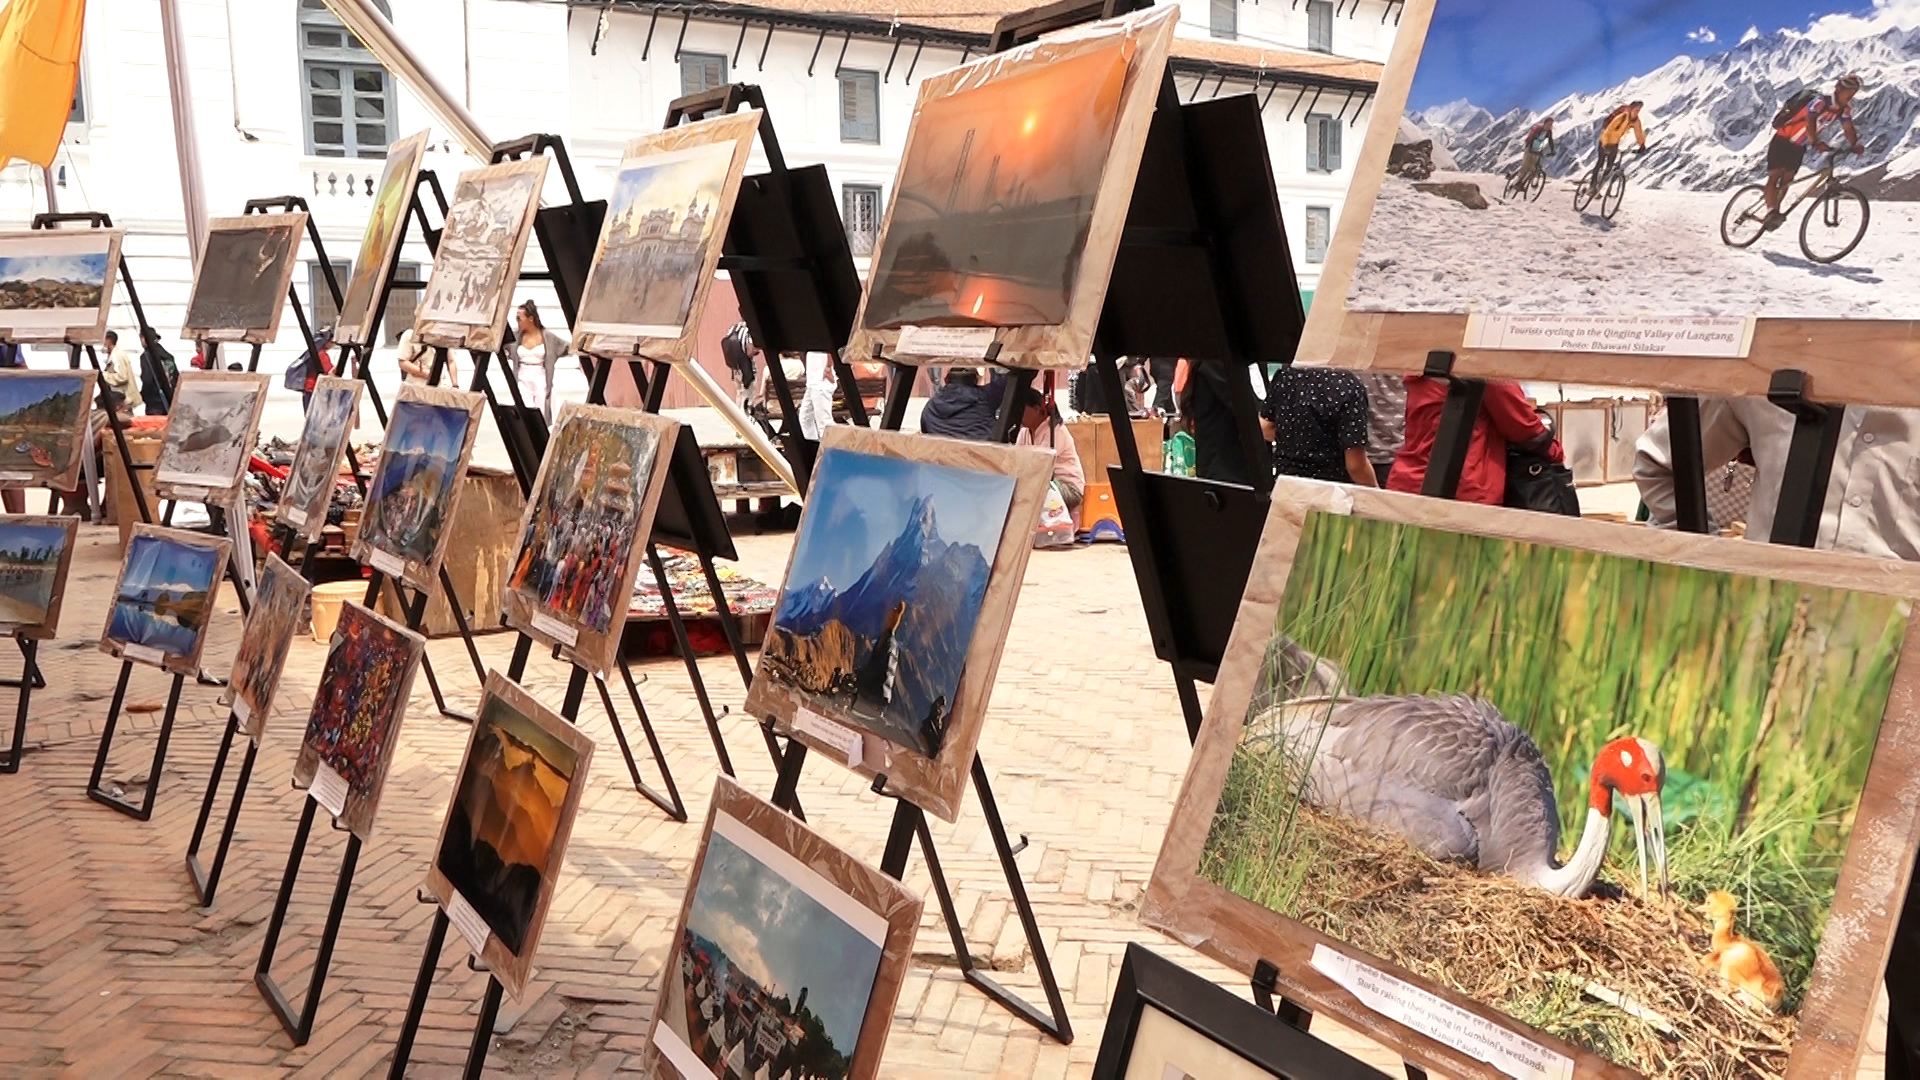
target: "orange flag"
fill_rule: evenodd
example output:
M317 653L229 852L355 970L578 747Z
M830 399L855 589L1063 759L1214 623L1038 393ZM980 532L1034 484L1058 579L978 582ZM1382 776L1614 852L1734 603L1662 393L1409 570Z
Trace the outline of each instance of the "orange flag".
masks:
M53 161L71 109L78 72L85 4L83 0L13 0L0 10L0 168L13 156L47 168Z

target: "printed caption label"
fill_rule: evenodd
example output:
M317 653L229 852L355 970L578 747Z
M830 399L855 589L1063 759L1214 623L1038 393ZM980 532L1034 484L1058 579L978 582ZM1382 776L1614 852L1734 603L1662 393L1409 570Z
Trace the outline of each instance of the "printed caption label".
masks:
M405 571L405 562L402 558L387 552L376 549L370 552L368 563L375 570L388 576L397 578L403 576Z
M317 763L315 773L308 790L311 797L322 807L335 817L343 815L348 789L347 781L324 761Z
M290 525L297 527L304 526L308 519L308 515L304 508L294 507L287 507L282 512L281 517Z
M171 488L173 502L195 502L205 504L211 494L211 490L205 487L176 485Z
M987 352L994 342L996 329L992 327L931 327L909 326L902 329L899 336L897 351L902 354L963 359L984 363Z
M1708 358L1744 358L1750 352L1756 319L1752 317L1681 317L1655 316L1472 314L1468 319L1463 347L1473 349L1619 354Z
M123 646L123 659L163 667L167 654L158 648L140 644L130 643Z
M860 732L805 708L796 708L792 727L796 730L809 735L844 756L849 767L857 767L861 764L864 739Z
M251 709L245 700L236 695L231 704L231 711L236 720L244 726L251 718Z
M0 471L0 483L25 482L31 482L34 478L32 473L17 471Z
M490 935L490 928L483 918L459 892L454 890L447 908L448 918L468 944L476 961L482 957L485 945Z
M1311 961L1312 968L1342 987L1371 1009L1414 1030L1486 1062L1507 1075L1523 1080L1573 1080L1573 1060L1488 1020L1324 945L1316 945Z
M578 629L537 611L532 615L531 624L535 630L570 648L577 643Z

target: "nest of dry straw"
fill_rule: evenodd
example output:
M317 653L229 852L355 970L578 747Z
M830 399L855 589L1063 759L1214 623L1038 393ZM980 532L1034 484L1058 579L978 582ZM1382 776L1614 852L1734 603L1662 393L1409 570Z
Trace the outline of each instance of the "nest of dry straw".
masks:
M1576 900L1556 897L1510 879L1432 860L1396 838L1303 806L1294 827L1316 836L1298 896L1303 906L1296 917L1330 935L1653 1077L1719 1079L1783 1076L1796 1026L1794 1018L1770 1015L1730 993L1716 971L1701 971L1700 962L1710 945L1710 927L1682 903L1625 896Z

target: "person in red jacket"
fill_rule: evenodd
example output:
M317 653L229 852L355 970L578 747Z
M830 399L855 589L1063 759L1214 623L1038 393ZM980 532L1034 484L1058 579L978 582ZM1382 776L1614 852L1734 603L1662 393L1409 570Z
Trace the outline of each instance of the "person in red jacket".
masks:
M1564 460L1561 446L1515 382L1488 381L1485 388L1455 499L1496 506L1504 503L1508 445L1515 445L1544 454L1556 463ZM1393 491L1419 493L1422 489L1447 395L1448 382L1419 374L1405 377L1407 392L1405 440L1394 462L1386 487Z

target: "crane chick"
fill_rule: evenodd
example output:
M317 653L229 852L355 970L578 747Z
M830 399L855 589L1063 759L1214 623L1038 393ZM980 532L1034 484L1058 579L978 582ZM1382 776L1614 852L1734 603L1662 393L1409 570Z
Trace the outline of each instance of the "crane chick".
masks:
M1771 1013L1778 1013L1784 995L1785 983L1777 968L1761 946L1734 932L1733 926L1738 900L1724 890L1708 893L1701 907L1712 923L1711 947L1701 964L1704 971L1718 970L1729 988L1756 1005Z

